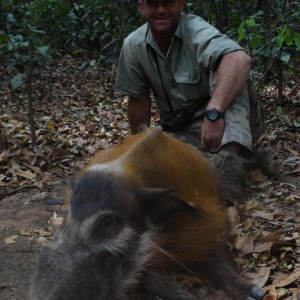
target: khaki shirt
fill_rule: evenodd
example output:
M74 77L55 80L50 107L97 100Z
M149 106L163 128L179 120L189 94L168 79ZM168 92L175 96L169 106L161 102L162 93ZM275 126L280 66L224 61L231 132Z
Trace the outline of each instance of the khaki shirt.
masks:
M222 55L238 50L244 50L238 44L225 35L221 33L205 21L200 17L193 15L182 13L179 25L173 37L171 45L166 55L163 54L153 37L147 23L136 30L126 38L120 55L116 83L116 91L125 95L136 96L149 95L151 89L158 105L161 119L170 114L171 110L165 95L165 89L171 102L171 106L174 111L184 109L191 109L202 106L209 100L211 92L210 73L216 71L218 65L219 59ZM162 84L154 57L154 51L156 55L163 82L163 86Z

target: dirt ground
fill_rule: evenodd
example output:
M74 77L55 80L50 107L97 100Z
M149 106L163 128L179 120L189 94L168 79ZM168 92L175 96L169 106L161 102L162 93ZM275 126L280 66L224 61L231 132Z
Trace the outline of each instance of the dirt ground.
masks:
M41 245L50 234L54 233L55 229L50 220L55 216L66 216L66 207L62 205L51 205L47 204L47 200L53 197L64 197L65 191L65 184L59 179L48 192L40 192L36 189L30 189L4 198L0 203L0 264L1 268L0 277L0 299L5 300L17 300L26 299L29 285L33 271L36 265L39 252ZM12 237L12 242L5 240Z

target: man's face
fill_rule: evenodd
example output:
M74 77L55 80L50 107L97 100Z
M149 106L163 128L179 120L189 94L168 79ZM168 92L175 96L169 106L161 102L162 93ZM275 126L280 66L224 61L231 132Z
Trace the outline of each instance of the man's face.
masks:
M139 7L143 15L148 22L152 32L160 34L172 34L175 32L180 20L180 13L184 6L185 0L139 0Z

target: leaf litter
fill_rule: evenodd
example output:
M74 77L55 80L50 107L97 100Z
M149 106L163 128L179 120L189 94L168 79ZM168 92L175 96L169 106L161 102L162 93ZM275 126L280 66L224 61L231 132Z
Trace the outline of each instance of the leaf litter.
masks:
M20 192L24 189L34 189L41 192L49 191L56 179L76 174L85 164L95 152L121 142L129 133L126 111L126 100L113 92L115 68L110 66L91 66L79 59L67 55L37 69L33 84L35 103L35 116L38 145L32 149L27 114L27 102L25 88L20 88L14 95L8 86L0 90L1 106L0 124L8 147L0 153L0 199ZM299 150L300 140L298 127L299 115L295 114L293 108L299 106L299 97L290 95L284 112L280 115L276 105L276 96L273 88L267 87L261 97L266 110L267 122L266 133L260 141L258 146L272 151L273 159L279 166L278 177L269 178L259 169L247 172L247 185L251 195L247 201L241 201L227 209L232 230L228 242L235 260L243 275L270 292L264 299L299 299L300 275L300 224L299 184L300 162ZM38 228L30 227L21 229L17 233L5 238L5 244L15 244L20 236L43 243L54 238L55 232L61 230L65 221L65 215L59 216L54 212L48 223L48 227ZM223 296L222 292L203 287L201 279L190 276L178 276L181 285L202 297L208 293ZM13 70L7 67L4 72L8 83ZM151 119L157 120L158 116L154 107Z

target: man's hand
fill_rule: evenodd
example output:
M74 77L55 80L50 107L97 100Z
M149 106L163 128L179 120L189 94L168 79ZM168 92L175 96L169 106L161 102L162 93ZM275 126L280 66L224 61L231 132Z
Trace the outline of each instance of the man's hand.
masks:
M213 122L205 118L204 118L202 127L201 132L201 149L204 151L209 151L217 149L220 146L224 132L225 124L224 119L222 118L218 120Z

